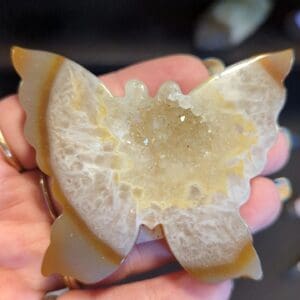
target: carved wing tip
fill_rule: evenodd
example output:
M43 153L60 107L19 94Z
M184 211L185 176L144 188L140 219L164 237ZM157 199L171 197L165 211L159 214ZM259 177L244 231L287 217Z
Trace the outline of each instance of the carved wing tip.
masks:
M284 80L291 70L292 66L294 62L294 57L295 57L293 48L271 53L262 56L261 63L262 65L268 72L278 83L282 84Z
M28 56L28 50L24 48L17 46L13 46L11 49L11 57L13 65L15 69L20 76L22 76L25 65L26 60L27 62Z

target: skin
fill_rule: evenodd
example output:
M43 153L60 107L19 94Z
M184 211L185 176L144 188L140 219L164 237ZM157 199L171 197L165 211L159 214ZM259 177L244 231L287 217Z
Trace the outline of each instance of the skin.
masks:
M0 287L2 299L27 300L40 300L47 291L63 288L63 283L59 276L43 277L40 271L42 258L49 242L51 220L44 204L38 182L38 172L36 168L34 151L26 141L23 134L25 115L18 102L17 96L13 95L0 102L0 127L11 149L24 167L26 171L21 174L5 162L4 157L0 156ZM103 286L92 290L73 290L60 297L59 300L72 300L79 299L83 300L128 299L174 299L189 300L193 299L218 300L229 299L232 287L232 281L228 281L217 284L205 284L193 279L184 270L177 272L138 282L110 287ZM196 57L185 55L174 55L145 62L105 75L101 78L114 95L122 95L126 81L135 78L144 81L147 85L151 94L155 94L160 84L167 80L173 80L177 82L185 93L207 78L208 74L202 62ZM241 207L241 214L253 232L260 230L271 224L279 214L281 207L278 190L272 180L259 176L251 180L251 194L248 201ZM105 283L112 283L129 275L147 272L175 260L164 241L154 241L136 245L124 263L117 272L105 280ZM280 169L286 162L289 156L289 143L287 137L280 132L276 143L270 151L265 169L262 174L267 175Z

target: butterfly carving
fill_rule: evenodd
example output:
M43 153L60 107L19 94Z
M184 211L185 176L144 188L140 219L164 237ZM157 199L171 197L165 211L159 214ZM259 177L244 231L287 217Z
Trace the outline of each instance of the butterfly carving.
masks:
M126 84L124 97L115 97L98 78L76 63L57 54L14 47L12 51L13 64L22 79L19 91L19 99L27 114L25 133L28 140L36 150L38 166L50 179L51 193L56 202L62 207L61 215L55 220L51 230L51 242L45 254L42 269L44 275L56 273L73 277L84 283L95 283L113 273L123 261L135 244L142 224L152 230L160 226L172 252L182 266L195 277L209 282L244 276L260 279L262 275L260 263L248 228L240 216L239 207L247 200L250 190L250 180L261 172L266 162L266 153L274 142L278 132L277 117L283 106L286 92L282 82L292 67L293 53L289 50L261 55L237 63L214 75L187 94L183 94L176 82L165 82L154 97L150 97L145 84L137 80L131 80Z

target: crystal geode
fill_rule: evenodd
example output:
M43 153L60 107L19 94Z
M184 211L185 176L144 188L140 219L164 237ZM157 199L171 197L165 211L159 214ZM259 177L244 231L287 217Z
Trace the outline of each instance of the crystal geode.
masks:
M267 152L274 142L278 132L277 118L285 100L285 89L282 82L291 68L293 53L289 50L256 56L229 67L202 83L188 94L183 94L176 82L165 82L154 97L150 97L145 84L133 79L126 84L124 97L115 97L98 78L79 65L61 56L47 52L13 48L12 53L14 67L22 78L19 93L19 99L27 114L25 133L28 140L36 149L38 165L42 171L50 177L52 195L62 208L62 213L52 225L51 241L44 258L42 269L44 275L55 273L73 277L84 283L96 283L116 270L133 247L142 224L152 231L160 226L172 252L183 267L194 276L204 281L215 281L242 276L248 276L258 280L262 275L261 266L253 245L250 231L239 215L239 207L248 199L250 188L250 179L259 174L265 165Z

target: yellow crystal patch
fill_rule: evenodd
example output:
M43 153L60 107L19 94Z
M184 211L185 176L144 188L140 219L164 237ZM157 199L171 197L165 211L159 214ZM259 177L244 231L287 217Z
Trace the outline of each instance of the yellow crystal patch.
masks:
M154 205L164 209L172 206L184 208L192 207L211 202L213 195L220 194L227 195L228 175L243 176L244 166L243 159L235 159L242 154L249 156L249 149L257 142L257 133L254 123L245 117L232 105L218 97L209 104L210 111L197 116L189 109L185 109L179 106L177 102L166 99L144 99L149 102L146 106L132 105L131 111L124 122L124 111L117 105L106 103L105 113L99 121L99 125L107 133L100 138L104 146L108 140L118 141L112 146L117 154L111 164L115 174L114 179L118 184L129 185L132 191L132 196L137 202L138 209L145 209ZM121 128L127 128L125 134L118 138L116 133L113 133L115 126L114 121L123 119ZM117 99L128 103L124 105L130 106L130 102L136 99Z

